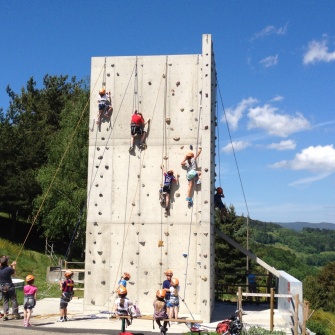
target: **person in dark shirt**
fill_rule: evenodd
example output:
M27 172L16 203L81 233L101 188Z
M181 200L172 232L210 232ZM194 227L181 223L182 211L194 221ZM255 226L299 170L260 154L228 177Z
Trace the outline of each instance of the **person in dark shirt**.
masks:
M68 321L67 316L67 308L68 304L71 300L74 294L74 289L73 291L74 285L74 281L72 280L73 274L72 270L67 270L64 275L66 279L64 281L60 281L60 289L62 293L60 300L60 317L59 322L63 322Z
M14 316L14 319L19 319L21 318L18 311L18 305L15 287L12 281L12 277L15 273L16 265L16 261L12 262L10 266L8 264L9 258L6 256L2 256L0 259L0 282L2 294L4 300L3 307L4 311L4 315L3 319L4 321L8 320L9 308L9 299L12 303L12 312Z
M219 209L220 213L221 220L223 223L226 219L227 215L227 209L225 205L226 204L223 204L222 200L225 196L224 197L223 189L220 187L218 187L214 196L214 208L215 208Z

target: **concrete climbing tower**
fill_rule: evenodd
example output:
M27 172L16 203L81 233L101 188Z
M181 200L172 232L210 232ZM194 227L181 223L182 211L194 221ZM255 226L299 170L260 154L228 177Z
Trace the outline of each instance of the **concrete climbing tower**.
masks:
M111 310L115 299L115 288L123 272L130 272L131 278L127 285L129 299L138 302L142 313L152 313L152 304L156 293L166 278L163 272L168 268L172 269L181 286L180 295L186 302L180 302L180 315L189 315L209 322L214 304L214 217L213 200L215 173L215 126L216 74L211 35L203 35L202 54L157 56L93 57L91 68L91 88L88 185L87 201L88 209L87 221L84 306L86 310ZM186 200L188 184L186 177L186 170L181 167L181 162L187 152L191 151L190 145L195 153L202 146L202 152L198 159L198 167L202 172L202 184L194 187L194 205L189 209ZM137 138L134 152L129 154L130 138L130 121L134 108L143 114L145 120L151 119L145 150L140 150ZM161 164L180 175L178 186L172 188L170 216L166 217L160 204L158 191L163 180ZM110 91L114 110L110 119L103 118L100 126L96 124L98 91L103 86Z

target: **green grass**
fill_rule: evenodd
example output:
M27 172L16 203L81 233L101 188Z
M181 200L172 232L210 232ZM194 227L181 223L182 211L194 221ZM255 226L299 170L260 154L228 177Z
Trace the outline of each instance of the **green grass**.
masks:
M46 280L47 267L52 265L47 255L34 251L23 249L20 254L21 246L4 239L0 238L0 255L7 255L10 259L9 264L15 260L17 261L15 278L22 279L24 280L27 275L30 274L34 275L35 279L34 285L38 288L37 296L37 300L49 297L60 297L59 283L51 283ZM23 290L17 289L18 304L23 304ZM75 296L83 297L83 291L77 291Z

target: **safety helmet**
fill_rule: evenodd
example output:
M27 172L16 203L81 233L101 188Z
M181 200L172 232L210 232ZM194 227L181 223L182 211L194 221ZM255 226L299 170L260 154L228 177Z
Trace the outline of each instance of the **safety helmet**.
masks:
M220 187L219 186L216 190L218 194L223 194L223 189Z
M65 277L67 278L72 276L73 274L74 273L70 270L66 270L64 274Z
M162 289L159 289L156 293L156 297L159 298L164 299L166 295L166 291Z
M178 286L179 284L179 280L176 278L172 278L171 283L172 286Z
M27 275L25 279L27 283L28 282L29 282L35 279L33 275Z
M104 95L106 92L105 88L101 88L99 91L100 96L101 95Z
M192 152L190 152L185 155L190 158L194 157L194 153Z
M131 275L129 273L125 272L124 271L123 277L125 280L129 280L131 277Z
M164 273L166 276L171 275L169 276L173 276L173 271L170 269L166 270Z
M174 173L174 172L171 168L168 172L167 170L167 174L169 175L173 175Z
M126 295L127 294L127 290L126 287L122 286L121 286L117 289L117 293L120 295Z

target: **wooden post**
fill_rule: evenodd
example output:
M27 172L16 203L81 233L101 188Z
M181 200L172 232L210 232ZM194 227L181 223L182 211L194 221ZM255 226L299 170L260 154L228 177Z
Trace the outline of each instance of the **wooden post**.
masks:
M242 323L242 289L239 285L238 290L238 314L240 322Z
M302 330L302 335L306 335L306 324L308 317L309 304L307 300L304 300L303 307L303 313Z
M270 291L270 330L272 333L274 326L274 288L271 288Z
M294 297L294 335L298 335L299 320L298 319L299 303L299 296L297 293Z

